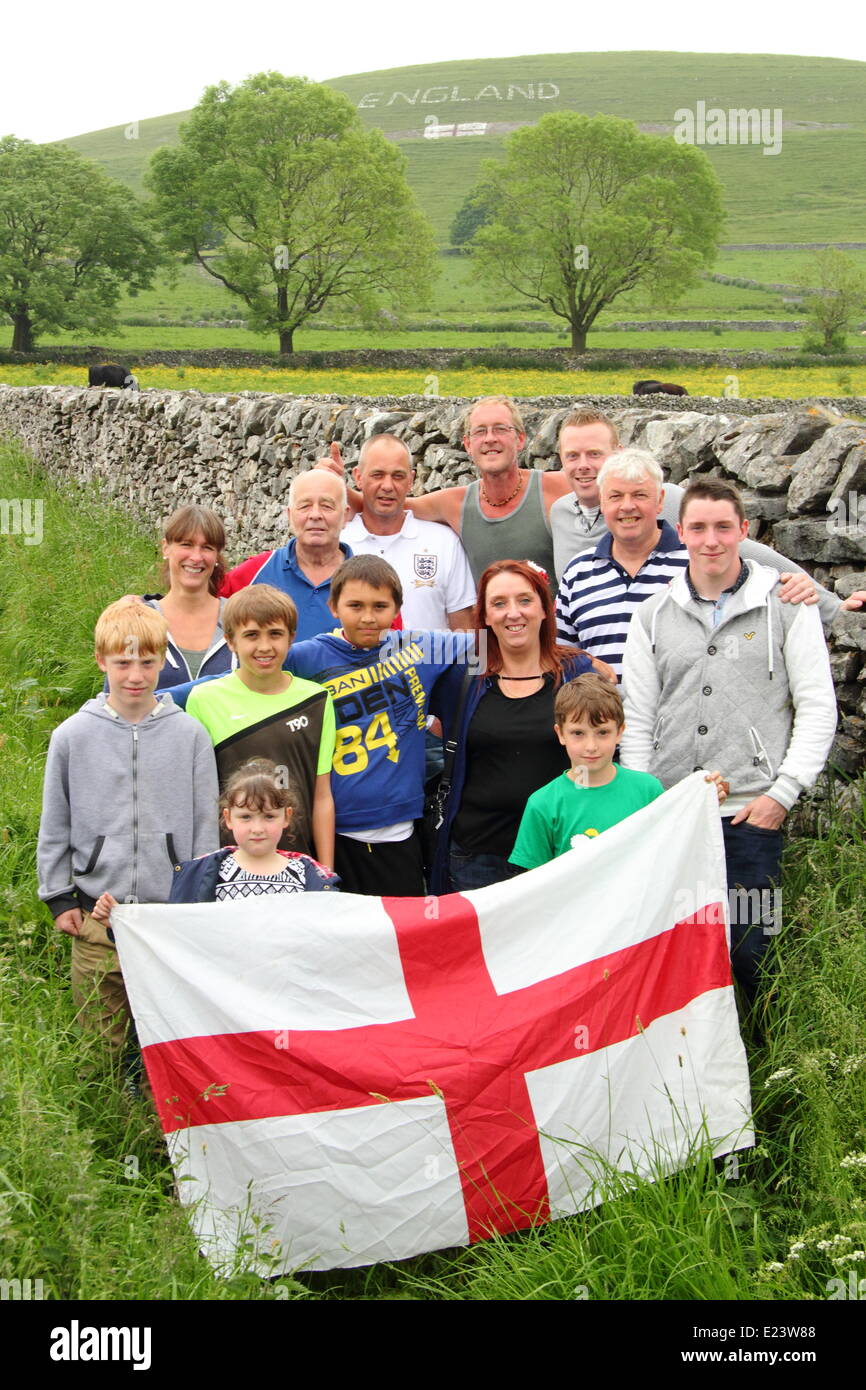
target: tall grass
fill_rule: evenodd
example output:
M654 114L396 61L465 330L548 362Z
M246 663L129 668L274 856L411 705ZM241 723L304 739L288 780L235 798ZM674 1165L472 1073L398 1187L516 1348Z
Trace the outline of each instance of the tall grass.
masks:
M776 948L776 986L760 1020L765 1042L748 1041L759 1139L757 1149L717 1163L700 1152L691 1168L653 1184L611 1176L611 1199L581 1216L475 1247L362 1270L281 1277L274 1286L242 1271L233 1280L217 1280L199 1255L176 1197L160 1134L144 1102L128 1100L92 1045L84 1042L75 1025L68 988L68 952L35 894L34 857L43 759L50 731L100 685L90 654L94 617L113 596L141 589L152 575L155 541L93 495L55 491L15 444L0 447L0 497L40 497L44 504L44 542L28 546L22 537L0 535L0 1068L0 1278L42 1278L46 1297L62 1299L637 1300L826 1298L828 1279L866 1268L857 1255L866 1245L866 1137L866 958L860 912L866 886L863 808L830 814L820 838L800 838L789 850L784 893L786 926Z

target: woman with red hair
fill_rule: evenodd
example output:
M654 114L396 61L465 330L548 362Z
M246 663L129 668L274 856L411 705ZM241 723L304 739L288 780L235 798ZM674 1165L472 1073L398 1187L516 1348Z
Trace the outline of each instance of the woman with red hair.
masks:
M475 613L475 627L486 634L486 670L470 685L462 710L449 796L436 849L431 884L433 892L462 891L500 881L521 871L508 862L528 796L568 768L568 759L554 732L554 698L560 684L594 668L611 675L609 668L573 648L557 645L555 614L546 573L529 561L501 560L489 566L480 577ZM451 733L447 713L442 720L447 733Z

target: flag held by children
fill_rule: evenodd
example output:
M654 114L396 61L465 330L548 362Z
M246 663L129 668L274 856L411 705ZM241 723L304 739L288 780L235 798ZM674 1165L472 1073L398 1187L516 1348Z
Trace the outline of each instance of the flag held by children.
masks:
M184 906L124 906L113 914L118 948L149 1076L183 1199L204 1252L221 1273L244 1267L269 1276L292 1270L350 1267L473 1242L578 1211L603 1200L612 1170L654 1178L683 1166L705 1140L717 1155L752 1144L748 1071L738 1027L728 956L724 858L715 791L697 773L615 827L533 872L476 892L439 898L380 899L316 894Z

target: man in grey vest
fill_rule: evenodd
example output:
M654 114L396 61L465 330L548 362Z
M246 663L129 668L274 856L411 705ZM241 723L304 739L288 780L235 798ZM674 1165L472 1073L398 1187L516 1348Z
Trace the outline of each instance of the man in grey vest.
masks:
M570 491L570 483L563 473L518 467L518 459L526 440L523 420L514 402L505 396L483 398L466 409L463 445L481 475L478 481L466 486L451 487L406 500L406 506L421 520L445 523L460 537L467 554L475 584L489 564L501 559L528 559L546 571L553 594L556 590L550 520L551 504ZM358 493L348 493L351 511L359 511L363 502ZM338 448L331 446L331 466L343 472ZM329 466L329 460L320 460L318 466Z
M700 768L720 768L731 787L722 815L730 901L732 959L735 974L750 1006L756 998L763 953L777 930L775 889L781 878L782 822L802 791L813 785L829 754L836 725L836 703L828 654L817 613L781 603L776 572L741 556L748 529L742 498L732 485L718 479L698 478L684 491L678 531L689 561L670 585L639 605L628 627L624 666L626 728L621 745L622 765L654 773L666 788Z

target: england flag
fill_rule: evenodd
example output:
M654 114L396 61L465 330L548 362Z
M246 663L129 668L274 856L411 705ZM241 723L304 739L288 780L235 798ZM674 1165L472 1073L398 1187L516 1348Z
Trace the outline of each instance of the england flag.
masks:
M474 1242L580 1211L605 1199L613 1176L656 1180L690 1162L703 1143L717 1156L752 1144L748 1074L730 978L723 846L715 791L697 773L621 823L541 868L490 888L443 897L374 899L344 894L304 894L204 905L122 906L111 917L149 1078L184 1202L204 1253L221 1274L249 1268L263 1275L361 1265Z

